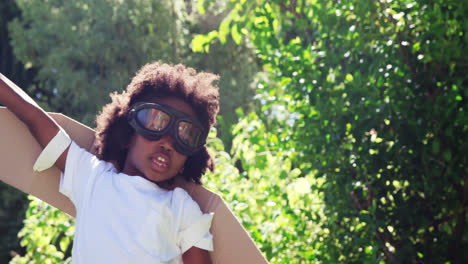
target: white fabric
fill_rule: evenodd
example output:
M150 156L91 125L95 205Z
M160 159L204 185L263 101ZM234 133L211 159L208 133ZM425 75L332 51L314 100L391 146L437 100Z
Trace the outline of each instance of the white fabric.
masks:
M185 251L193 246L208 250L213 250L212 236L209 231L213 214L202 214L198 205L192 199L185 190L178 188L172 191L165 190L142 177L118 173L112 164L101 161L72 142L68 153L65 170L61 176L60 191L71 199L77 210L75 235L72 254L72 264L113 263L167 263L174 264L182 263L182 255Z
M37 172L43 171L53 166L57 160L70 144L71 140L66 132L60 128L59 132L54 137L48 144L40 154L33 166L33 170Z

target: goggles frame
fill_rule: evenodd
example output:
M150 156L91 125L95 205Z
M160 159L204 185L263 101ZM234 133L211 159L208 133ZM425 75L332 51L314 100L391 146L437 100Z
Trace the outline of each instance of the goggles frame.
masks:
M174 140L174 147L176 151L186 156L190 156L202 149L206 142L207 133L200 122L195 118L185 113L167 105L157 103L141 102L131 106L127 114L127 119L129 123L135 130L138 133L146 139L152 141L159 140L163 135L169 134ZM170 120L166 127L159 131L150 130L138 121L138 112L144 109L155 109L161 111L169 116ZM201 133L200 136L200 141L195 147L191 147L182 140L178 132L179 123L183 121L189 123L199 128Z

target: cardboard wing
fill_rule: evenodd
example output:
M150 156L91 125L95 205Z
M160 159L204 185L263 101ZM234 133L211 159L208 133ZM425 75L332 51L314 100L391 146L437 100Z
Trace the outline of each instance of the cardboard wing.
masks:
M0 180L24 192L32 195L75 217L75 208L71 201L59 192L60 171L55 167L40 173L33 172L32 166L42 149L30 133L26 126L4 107L0 107ZM211 228L214 239L214 251L210 253L213 263L229 264L234 263L254 264L268 263L246 231L233 214L219 195L195 184L178 181L181 187L185 189L199 205L203 212L215 212ZM61 114L49 113L55 119L77 144L93 153L94 134L93 130Z

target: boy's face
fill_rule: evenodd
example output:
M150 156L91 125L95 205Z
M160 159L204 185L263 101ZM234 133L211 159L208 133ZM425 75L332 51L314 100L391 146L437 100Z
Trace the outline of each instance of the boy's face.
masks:
M124 166L123 173L134 176L142 176L154 182L161 182L172 178L183 171L184 164L188 157L179 153L174 149L174 138L170 135L166 134L160 140L151 141L146 139L137 133L134 133L130 141L129 149ZM196 117L195 112L189 104L179 98L173 97L164 97L150 101L170 106L191 116Z

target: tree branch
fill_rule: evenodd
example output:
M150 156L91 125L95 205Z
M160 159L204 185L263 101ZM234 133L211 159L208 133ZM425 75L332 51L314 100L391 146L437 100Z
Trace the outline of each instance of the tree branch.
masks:
M390 243L383 238L381 233L376 230L375 229L374 233L377 239L379 239L383 244L383 249L386 255L393 264L398 264L400 263L394 254L387 248L386 243Z
M351 191L350 194L356 207L361 210L367 210L367 207L364 206L360 203L358 198L354 192L355 191Z

